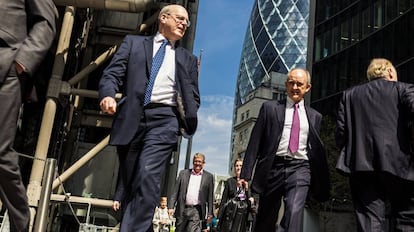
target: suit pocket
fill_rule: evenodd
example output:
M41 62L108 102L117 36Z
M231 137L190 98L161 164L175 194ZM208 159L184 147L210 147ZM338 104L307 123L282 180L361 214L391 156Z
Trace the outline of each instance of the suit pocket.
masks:
M0 82L1 84L4 80L10 69L12 65L16 55L17 49L9 47L0 47L0 53L2 57L2 59L0 59Z

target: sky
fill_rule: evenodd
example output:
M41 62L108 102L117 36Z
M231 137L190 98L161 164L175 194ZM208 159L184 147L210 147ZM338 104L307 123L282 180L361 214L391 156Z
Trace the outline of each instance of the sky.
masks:
M200 0L199 3L196 33L193 53L200 58L200 51L202 50L199 82L199 86L201 98L201 104L198 114L198 128L196 133L193 138L191 152L191 159L194 153L199 152L206 155L206 161L204 169L214 174L223 175L228 175L228 168L230 149L231 129L235 89L243 43L254 0ZM184 163L188 140L184 139L181 146L180 167L184 168ZM191 161L189 166L192 167Z

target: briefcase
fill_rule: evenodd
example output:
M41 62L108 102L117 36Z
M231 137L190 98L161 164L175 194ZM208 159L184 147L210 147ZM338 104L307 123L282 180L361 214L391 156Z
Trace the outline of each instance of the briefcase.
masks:
M241 200L238 196L227 201L219 214L218 228L220 232L242 232L246 231L248 224L248 216L250 209L250 203L249 199Z

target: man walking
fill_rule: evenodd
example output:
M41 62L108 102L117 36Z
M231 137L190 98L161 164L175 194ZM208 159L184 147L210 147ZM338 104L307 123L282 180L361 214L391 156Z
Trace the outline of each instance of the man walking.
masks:
M211 222L213 214L213 209L214 179L212 174L203 169L205 162L205 158L204 154L196 153L193 158L193 168L180 171L179 175L177 179L173 193L168 204L169 212L171 216L174 211L175 206L175 218L177 219L176 232L201 232L203 226L203 222Z
M377 58L372 60L367 70L367 77L370 82L345 90L339 105L337 122L336 141L341 151L337 165L337 169L348 176L357 220L357 230L366 232L375 231L414 231L414 171L413 152L410 146L411 140L411 130L408 125L414 111L414 86L410 84L399 82L396 70L389 60L381 58ZM386 229L387 225L386 214L389 203L391 216L395 221L395 228Z
M262 106L251 136L246 152L240 177L239 184L248 187L248 180L252 180L251 187L252 191L260 194L258 211L255 228L255 232L275 231L278 214L282 197L285 207L284 214L277 232L287 231L292 232L302 232L302 216L309 188L316 200L325 201L329 199L329 175L325 153L319 134L322 117L318 112L304 104L304 96L311 88L309 71L299 68L295 68L288 73L285 84L288 97L286 100L265 102ZM256 170L252 178L254 166Z
M0 131L0 196L2 203L6 206L10 220L10 231L27 231L30 217L25 187L23 185L20 171L18 163L18 154L13 148L14 141L17 128L17 119L22 99L22 88L24 91L24 82L26 78L31 78L44 58L53 41L56 31L56 26L57 10L52 0L0 0L0 52L1 56L0 61L0 120L2 124Z

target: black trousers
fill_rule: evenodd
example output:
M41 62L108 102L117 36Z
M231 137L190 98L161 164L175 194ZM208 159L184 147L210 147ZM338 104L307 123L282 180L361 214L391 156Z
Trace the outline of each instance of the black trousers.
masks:
M259 204L257 217L256 219L255 232L271 231L276 231L276 223L278 218L278 214L281 204L281 199L283 198L285 208L283 217L279 227L278 228L278 232L286 231L293 232L300 232L302 227L302 220L304 207L310 184L310 173L309 162L306 160L283 160L282 158L276 157L271 171L268 176L268 186L266 191L260 194Z
M403 232L414 231L414 182L402 179L393 175L383 172L358 172L349 177L353 202L357 220L357 229L359 232L364 231L368 232L373 231L396 231ZM389 212L392 224L386 217Z
M0 113L0 122L2 123L2 127L0 130L0 196L2 203L6 206L10 220L11 231L27 231L30 217L25 187L22 182L18 161L18 153L13 149L13 145L17 127L17 120L19 109L21 105L21 92L19 80L15 73L14 66L5 79L3 83L0 83L0 104L1 108Z

